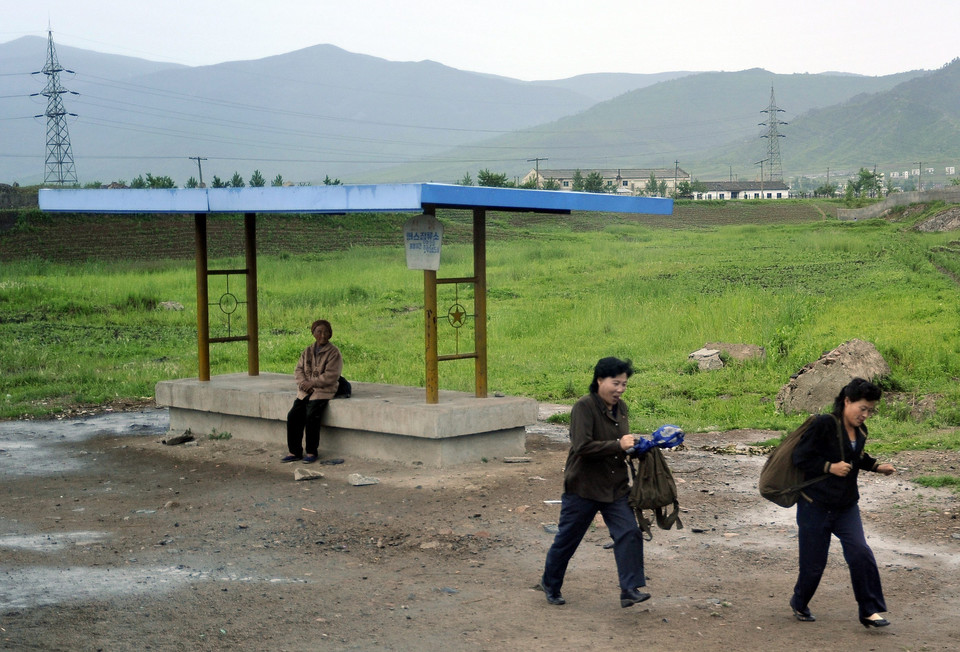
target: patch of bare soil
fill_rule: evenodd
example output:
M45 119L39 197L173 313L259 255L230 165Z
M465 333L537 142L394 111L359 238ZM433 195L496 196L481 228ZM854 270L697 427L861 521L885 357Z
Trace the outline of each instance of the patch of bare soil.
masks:
M684 449L666 452L681 492L683 530L655 531L645 553L651 601L621 609L614 562L603 526L589 532L569 568L563 591L567 605L550 606L536 586L557 517L566 446L546 423L528 433L526 464L493 461L440 470L350 459L339 465L312 465L324 478L295 482L296 465L280 464L283 446L207 439L177 446L162 445L165 435L105 434L77 441L67 438L36 452L64 464L26 475L0 463L0 643L4 649L81 650L529 650L552 649L771 650L960 650L960 506L955 492L919 488L909 480L919 474L957 473L958 453L905 453L894 458L898 476L863 476L861 506L868 535L880 567L893 626L870 632L861 627L841 552L837 544L812 608L816 623L795 622L787 604L796 574L796 530L793 511L762 501L755 488L763 456L747 455L749 444L771 438L773 432L741 431L688 435ZM376 485L352 486L347 477L355 473L380 480Z
M918 224L915 228L919 231L935 232L948 231L960 229L960 207L952 207L942 211Z

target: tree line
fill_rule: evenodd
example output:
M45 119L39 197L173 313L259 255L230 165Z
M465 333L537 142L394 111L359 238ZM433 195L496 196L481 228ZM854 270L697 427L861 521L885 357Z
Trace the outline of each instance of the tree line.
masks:
M115 186L137 189L170 189L178 187L176 183L170 176L164 175L156 176L148 172L144 175L138 175L128 185L124 179L105 184L100 181L96 181L84 184L83 188L102 188L108 186ZM229 180L222 179L218 176L214 175L210 184L211 188L223 188L262 187L267 185L266 179L257 168L246 182L237 170ZM182 187L187 188L199 188L202 184L192 175ZM277 187L288 185L280 173L270 182L270 186ZM327 174L323 181L323 185L342 185L340 178L332 178ZM296 185L309 185L304 182Z
M495 173L486 168L478 172L476 185L488 187L510 187L526 189L561 190L561 183L556 179L550 176L539 183L536 176L523 182L510 180L505 173ZM607 181L599 171L592 171L585 175L578 167L571 178L570 189L575 192L604 193L614 193L617 189L611 181ZM680 181L672 198L693 198L695 193L707 191L706 184L695 179L691 181ZM642 194L651 197L668 197L668 185L666 180L658 180L653 173L644 185ZM473 186L475 182L468 171L456 184L464 186Z

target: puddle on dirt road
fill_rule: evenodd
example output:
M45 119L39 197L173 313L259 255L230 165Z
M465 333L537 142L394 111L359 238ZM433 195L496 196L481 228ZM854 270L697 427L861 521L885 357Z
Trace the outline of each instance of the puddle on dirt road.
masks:
M144 594L156 595L178 589L189 583L201 581L236 582L303 583L304 579L293 579L230 575L187 568L183 566L169 567L142 567L108 568L34 566L14 568L0 566L0 610L25 609L58 604L106 600Z
M0 609L22 609L71 602L90 600L101 600L137 594L154 593L178 588L195 577L198 573L178 568L61 568L35 566L20 568L0 568L0 576L4 581L0 583Z
M77 470L84 467L86 454L82 451L71 455L57 454L58 444L78 442L101 434L144 435L153 436L167 432L169 428L169 413L165 408L134 412L110 413L82 419L13 421L0 422L0 477L43 475Z
M120 568L73 566L60 568L62 557L57 555L67 548L103 544L115 535L108 531L39 532L24 531L24 524L0 517L0 560L11 559L3 550L24 550L50 556L50 564L19 565L0 561L0 611L96 600L121 599L126 596L164 593L197 581L234 582L300 582L304 580L267 577L239 572L226 574L219 570L205 570L183 566L163 567L133 565ZM170 429L167 409L152 409L136 412L111 413L80 419L0 422L0 481L26 476L30 477L96 470L97 455L89 451L63 450L63 444L74 444L100 435L153 436L164 434Z
M143 594L157 594L177 589L188 583L201 581L238 582L300 583L303 579L272 578L246 574L240 571L227 574L221 569L214 571L199 570L181 565L173 567L137 567L111 568L74 566L63 568L53 566L31 565L18 567L0 565L0 611L96 600L105 600ZM112 533L96 531L77 531L45 534L12 534L0 535L0 548L18 549L57 554L65 547L92 545L104 542L112 537Z
M109 533L88 531L61 533L26 535L8 534L0 535L0 548L11 548L38 551L52 551L70 545L82 546L102 542L110 537Z

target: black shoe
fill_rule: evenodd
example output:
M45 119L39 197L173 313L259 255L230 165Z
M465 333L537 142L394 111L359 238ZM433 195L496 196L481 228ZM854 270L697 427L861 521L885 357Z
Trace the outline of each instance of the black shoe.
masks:
M652 596L650 594L634 589L632 590L622 590L620 598L621 607L625 608L647 600Z
M803 611L799 611L791 606L794 617L801 622L814 622L816 619L808 609Z
M878 628L888 626L891 624L889 621L884 618L871 619L862 617L858 618L864 627L869 629L871 627Z
M549 591L545 586L541 579L539 587L544 593L546 597L547 602L552 605L561 605L565 604L565 600L559 591L553 592Z
M304 459L302 455L295 454L291 454L282 458L281 461L283 463L288 463Z

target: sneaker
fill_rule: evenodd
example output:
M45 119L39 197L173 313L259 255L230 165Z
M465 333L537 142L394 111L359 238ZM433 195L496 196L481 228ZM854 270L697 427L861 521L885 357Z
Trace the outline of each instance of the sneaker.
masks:
M296 461L303 459L303 455L289 454L281 459L281 463L288 463Z
M308 454L302 458L303 463L305 464L309 464L313 463L317 461L318 457L317 455L310 455Z

